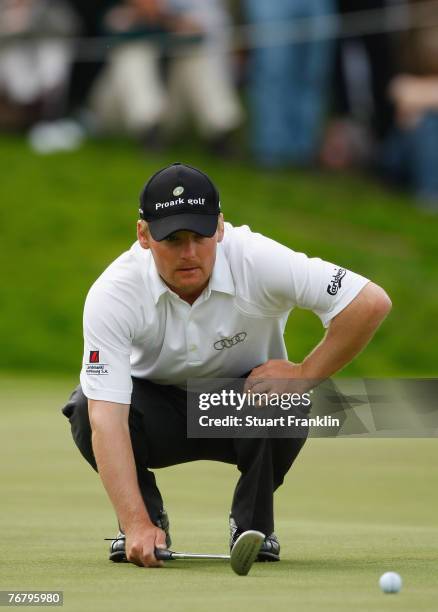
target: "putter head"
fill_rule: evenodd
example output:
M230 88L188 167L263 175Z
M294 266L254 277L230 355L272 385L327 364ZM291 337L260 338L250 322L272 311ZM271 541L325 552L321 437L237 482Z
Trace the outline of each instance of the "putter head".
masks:
M249 572L258 554L265 537L263 533L253 530L249 530L242 533L237 539L233 546L230 557L231 566L234 572L239 575L247 575Z

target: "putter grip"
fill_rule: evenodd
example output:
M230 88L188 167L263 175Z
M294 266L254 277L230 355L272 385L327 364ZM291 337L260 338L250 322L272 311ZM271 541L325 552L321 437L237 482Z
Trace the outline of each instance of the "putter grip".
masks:
M167 561L172 560L172 551L166 549L156 548L155 551L155 556L157 560Z

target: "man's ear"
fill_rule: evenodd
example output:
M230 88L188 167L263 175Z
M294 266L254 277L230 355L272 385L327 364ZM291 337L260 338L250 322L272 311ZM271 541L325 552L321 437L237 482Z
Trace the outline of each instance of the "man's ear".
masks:
M141 220L137 220L137 238L142 248L147 249L151 248L150 247L149 236L149 231L145 222Z
M217 230L218 234L218 240L216 241L220 242L223 240L224 234L224 218L222 213L219 214L218 222L218 226Z

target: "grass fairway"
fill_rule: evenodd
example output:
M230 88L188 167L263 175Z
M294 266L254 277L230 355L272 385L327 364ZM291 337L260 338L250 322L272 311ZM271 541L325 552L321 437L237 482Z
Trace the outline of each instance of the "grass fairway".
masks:
M161 570L144 570L131 565L115 565L107 561L107 543L102 539L115 534L115 519L98 478L79 455L70 437L68 423L58 412L75 380L52 380L0 377L0 402L2 417L2 544L0 589L64 590L64 610L97 612L155 610L227 611L258 610L343 611L436 610L438 530L436 524L438 493L436 485L436 439L374 440L348 439L309 441L276 498L277 529L283 548L281 564L255 565L248 578L235 576L225 562L173 562ZM158 478L171 519L174 549L226 552L227 515L237 471L231 466L201 462L157 471ZM399 595L383 595L376 584L381 573L388 570L399 571L405 583Z

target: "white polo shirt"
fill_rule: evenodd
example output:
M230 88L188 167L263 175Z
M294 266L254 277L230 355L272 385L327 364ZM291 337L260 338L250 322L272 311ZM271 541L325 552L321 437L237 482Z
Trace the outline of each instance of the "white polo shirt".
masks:
M369 280L364 277L317 258L309 258L257 233L252 233L248 226L234 227L226 222L224 239L217 247L217 256L209 284L192 306L177 296L162 280L157 271L151 251L143 249L137 242L107 268L90 289L84 308L84 357L80 380L87 398L129 404L132 390L131 376L147 379L158 384L183 386L188 378L237 378L270 359L286 359L287 354L283 336L285 325L291 310L296 307L313 310L326 328L331 319L349 304Z

